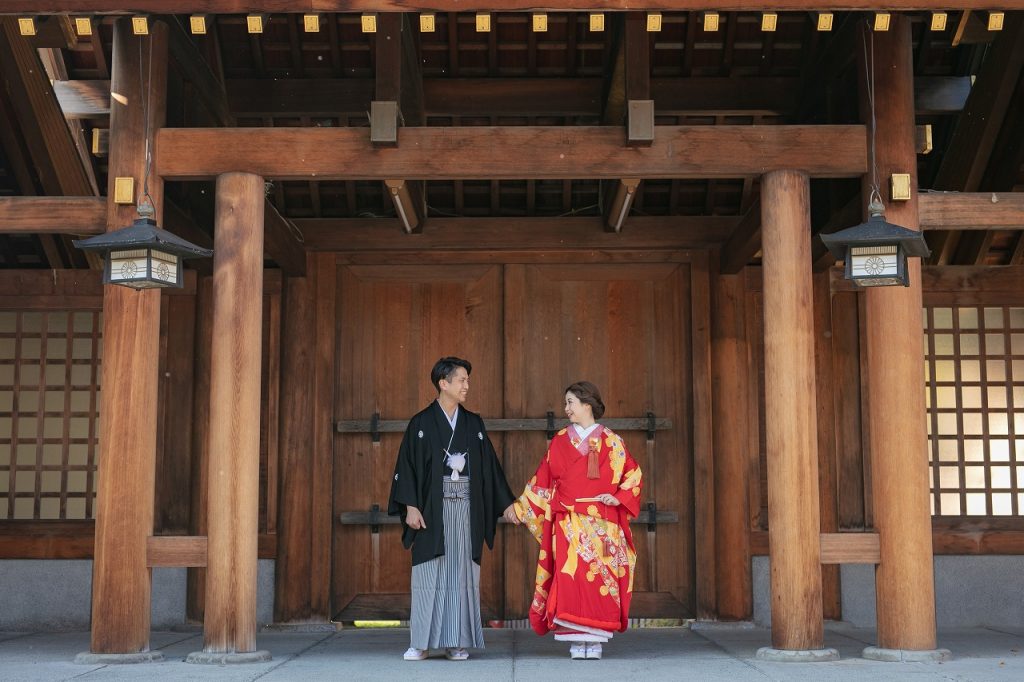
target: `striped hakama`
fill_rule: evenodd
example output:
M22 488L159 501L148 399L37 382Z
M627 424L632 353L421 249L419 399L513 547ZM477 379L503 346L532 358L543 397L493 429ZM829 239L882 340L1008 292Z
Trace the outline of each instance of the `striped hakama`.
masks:
M464 477L455 482L446 477L443 482L443 514L445 545L445 555L412 567L412 597L410 627L411 647L420 649L459 648L483 648L484 644L480 608L480 566L472 560L469 479Z

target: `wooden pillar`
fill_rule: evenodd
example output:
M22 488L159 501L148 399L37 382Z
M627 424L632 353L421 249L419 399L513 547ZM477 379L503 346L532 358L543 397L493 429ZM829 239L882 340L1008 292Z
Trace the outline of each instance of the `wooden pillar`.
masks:
M102 388L100 410L100 463L98 468L92 598L91 653L96 654L132 654L149 651L151 571L147 566L147 538L153 531L157 415L160 291L156 289L137 291L121 286L104 286ZM115 177L133 177L138 200L145 172L146 112L151 137L164 120L166 100L167 52L166 26L155 22L149 37L133 37L128 18L115 21L111 88L122 96L111 103L108 196L112 197ZM131 224L135 217L135 206L120 206L109 202L107 230L114 230ZM159 222L163 206L162 181L150 176L149 189Z
M723 620L745 620L752 616L752 586L750 540L751 527L747 492L748 470L747 394L751 386L748 369L745 317L745 276L742 269L739 274L717 276L713 287L712 324L712 384L715 499L717 617Z
M771 574L772 646L778 650L808 651L822 649L823 631L815 401L813 297L811 265L809 180L807 174L796 171L771 171L762 177L762 228L765 355L765 409Z
M210 396L208 492L207 507L208 549L204 627L204 652L208 654L251 654L255 652L259 483L259 463L263 258L264 182L261 176L245 173L226 173L217 178L216 193Z
M910 258L908 265L910 286L873 288L866 291L866 333L868 404L874 522L880 537L880 563L876 572L878 646L885 649L932 650L936 647L932 544L922 346L922 297L920 259ZM909 202L886 202L886 219L910 229L919 229L917 195L911 31L910 18L894 13L890 32L875 32L869 39L873 44L875 70L876 162L883 198L887 200L890 173L909 173L914 191ZM864 196L869 195L871 174L864 181ZM867 108L867 98L862 96L863 107Z

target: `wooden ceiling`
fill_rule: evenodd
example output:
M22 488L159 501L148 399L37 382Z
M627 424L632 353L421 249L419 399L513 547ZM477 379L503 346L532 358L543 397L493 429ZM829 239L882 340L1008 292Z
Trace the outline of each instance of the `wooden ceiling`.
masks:
M781 13L776 32L762 32L760 12L722 12L719 31L704 32L700 12L664 12L661 32L644 33L647 87L659 125L846 123L859 121L856 76L863 48L855 28L867 15L853 12L836 13L833 32L818 32L809 12ZM546 33L532 31L530 13L493 13L491 32L477 33L473 13L438 13L434 33L411 32L415 83L421 83L424 126L621 125L626 80L637 80L635 68L622 66L627 14L608 14L606 31L590 32L586 13L549 13ZM207 36L188 35L188 16L166 16L181 41L171 68L168 126L215 126L226 118L244 127L369 127L368 111L380 69L379 34L362 33L359 14L323 14L320 33L305 33L300 14L272 14L262 34L248 34L244 15L214 15ZM913 15L918 125L932 125L933 150L919 156L920 188L962 191L1021 191L1024 187L1024 85L1021 78L1024 53L1021 13L1009 13L1004 31L988 32L977 14L955 12L942 32L929 31L926 14ZM580 177L555 180L455 180L426 182L426 219L455 217L519 217L600 216L615 189L606 182ZM59 16L37 17L38 35L31 39L55 85L55 95L78 140L85 142L108 124L111 17L99 18L93 38L76 38ZM393 218L396 212L384 184L377 181L274 182L269 196L283 217L325 230L331 220ZM629 216L742 216L756 206L757 180L753 177L703 180L643 180ZM0 117L15 122L5 137L0 130L0 196L51 194L29 142L32 134L18 127L18 105L26 95L8 75L0 96ZM939 235L936 263L1022 263L1021 231ZM56 238L0 236L2 267L82 266L85 262ZM815 229L825 229L840 216L859 212L859 182L817 179L812 184ZM166 191L178 214L200 231L211 232L213 191L208 183L170 183ZM213 111L202 95L191 60L200 59L223 85L226 111ZM106 187L105 157L87 153L87 171L100 189ZM964 121L980 117L989 122L979 130ZM21 39L7 30L0 42Z

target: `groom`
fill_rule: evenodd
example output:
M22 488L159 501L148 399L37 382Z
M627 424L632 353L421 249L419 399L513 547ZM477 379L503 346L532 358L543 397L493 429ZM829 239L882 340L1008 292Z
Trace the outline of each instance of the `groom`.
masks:
M437 361L431 373L431 380L439 397L410 420L399 450L387 513L402 516L404 547L412 549L412 608L410 622L410 647L404 655L405 660L425 660L428 650L444 648L449 660L467 660L467 648L484 648L480 607L479 576L483 542L492 548L498 518L503 515L518 523L512 504L514 499L480 416L462 407L469 391L470 362L456 357L444 357Z

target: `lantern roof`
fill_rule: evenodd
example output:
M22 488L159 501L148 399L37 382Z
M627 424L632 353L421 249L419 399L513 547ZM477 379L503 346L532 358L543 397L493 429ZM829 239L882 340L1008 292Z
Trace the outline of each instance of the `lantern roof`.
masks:
M153 248L185 258L204 257L212 256L213 251L198 246L167 231L157 227L155 220L147 217L140 217L130 226L81 240L74 240L74 246L86 251L108 252L114 250Z
M928 257L930 252L922 233L886 221L883 214L873 212L866 222L834 233L820 235L823 242L837 260L845 260L848 248L857 247L899 245L907 256Z

